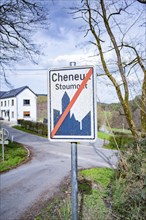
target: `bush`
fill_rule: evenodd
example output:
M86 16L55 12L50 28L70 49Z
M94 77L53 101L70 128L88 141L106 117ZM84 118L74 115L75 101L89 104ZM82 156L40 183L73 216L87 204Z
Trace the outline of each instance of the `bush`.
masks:
M134 140L132 136L131 135L123 134L125 135L121 134L123 135L116 135L113 137L112 135L109 140L109 145L110 145L114 148L118 147L117 146L116 144L117 143L119 148L123 148L128 146L129 144L134 142ZM116 139L116 143L115 140L115 138Z
M131 134L123 132L124 131L113 131L114 136L115 135L117 135L128 136L126 135L131 136Z
M20 126L24 120L25 119L18 119L17 122Z
M48 135L48 126L45 124L37 122L27 121L29 120L25 120L23 121L22 122L21 127L25 129L25 130L29 130L36 133L41 135L46 136Z
M145 165L146 159L146 139L141 142L141 143L137 144L133 144L129 145L129 147L127 151L123 151L121 157L115 178L112 183L111 189L112 205L112 211L113 219L121 219L126 220L124 219L139 220L144 220L145 218L145 210L146 188L146 178L145 174L146 170L146 163Z

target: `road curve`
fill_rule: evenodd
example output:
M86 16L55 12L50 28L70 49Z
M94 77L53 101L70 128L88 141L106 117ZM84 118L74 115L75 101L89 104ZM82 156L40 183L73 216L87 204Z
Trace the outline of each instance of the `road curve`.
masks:
M45 138L40 137L23 132L7 126L3 125L5 127L9 130L11 136L13 135L15 141L26 145L31 152L32 156L32 159L26 163L6 173L1 174L1 188L0 186L1 193L0 220L20 220L22 215L36 203L41 200L42 202L52 197L55 192L59 190L58 186L67 174L69 174L71 169L71 147L70 143L54 143L50 142ZM102 140L99 140L93 144L94 143L83 143L78 145L78 169L96 167L116 167L117 162L118 158L116 151L108 150L101 148L102 144L103 144Z

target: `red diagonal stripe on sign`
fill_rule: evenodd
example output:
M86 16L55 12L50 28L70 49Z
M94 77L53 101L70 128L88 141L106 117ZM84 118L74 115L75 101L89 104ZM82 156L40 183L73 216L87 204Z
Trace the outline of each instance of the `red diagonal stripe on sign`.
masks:
M51 135L52 139L60 127L67 115L71 109L73 105L82 91L84 87L90 78L92 74L92 68L91 68L86 75L86 76L82 82L80 86L74 95L70 102L61 116L57 123L52 131Z

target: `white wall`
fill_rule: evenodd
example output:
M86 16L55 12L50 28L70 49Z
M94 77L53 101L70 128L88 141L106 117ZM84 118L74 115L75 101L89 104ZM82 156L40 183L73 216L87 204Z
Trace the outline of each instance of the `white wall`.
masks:
M37 119L37 100L36 100L37 98L35 94L30 91L30 90L26 88L27 89L23 90L19 95L18 93L17 100L17 118L19 119L23 119L27 120L36 121ZM24 105L23 99L24 100L30 100L30 105ZM30 117L24 117L24 112L26 112L26 111L30 112Z
M7 120L14 121L12 122L17 122L18 119L23 119L33 121L37 121L37 96L27 88L25 89L15 97L5 99L1 99L0 102L0 117L2 117ZM28 105L24 105L24 100L30 100L30 104ZM30 116L25 116L24 118L24 112L30 112ZM12 99L14 103L14 105L12 105L12 104ZM1 106L1 101L4 104L2 105ZM6 114L4 113L7 112ZM6 103L6 107L5 105ZM9 115L8 113L9 111Z
M7 120L16 121L17 121L17 116L15 112L16 112L16 97L12 97L14 98L1 99L0 102L0 116ZM12 106L12 102L13 100L13 104Z

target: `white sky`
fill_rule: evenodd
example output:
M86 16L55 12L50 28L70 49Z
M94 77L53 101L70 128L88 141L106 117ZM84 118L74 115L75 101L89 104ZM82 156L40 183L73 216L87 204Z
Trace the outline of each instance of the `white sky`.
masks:
M7 79L11 84L13 88L16 88L27 85L37 94L47 94L47 78L48 70L53 67L54 68L66 67L69 66L69 62L75 61L77 64L77 66L86 65L94 65L98 63L97 57L92 57L95 53L95 48L87 43L90 37L84 38L84 32L79 31L81 24L81 20L76 19L75 21L72 17L64 7L71 5L76 1L70 0L55 0L53 1L49 1L49 19L50 23L46 30L37 30L33 37L34 41L41 45L41 49L43 54L37 58L38 65L35 65L25 60L25 59L19 63L16 64L12 71L6 70ZM97 101L109 103L118 101L117 96L113 88L107 80L103 79L97 79ZM0 87L1 92L9 89L1 78ZM139 7L143 7L142 3Z

